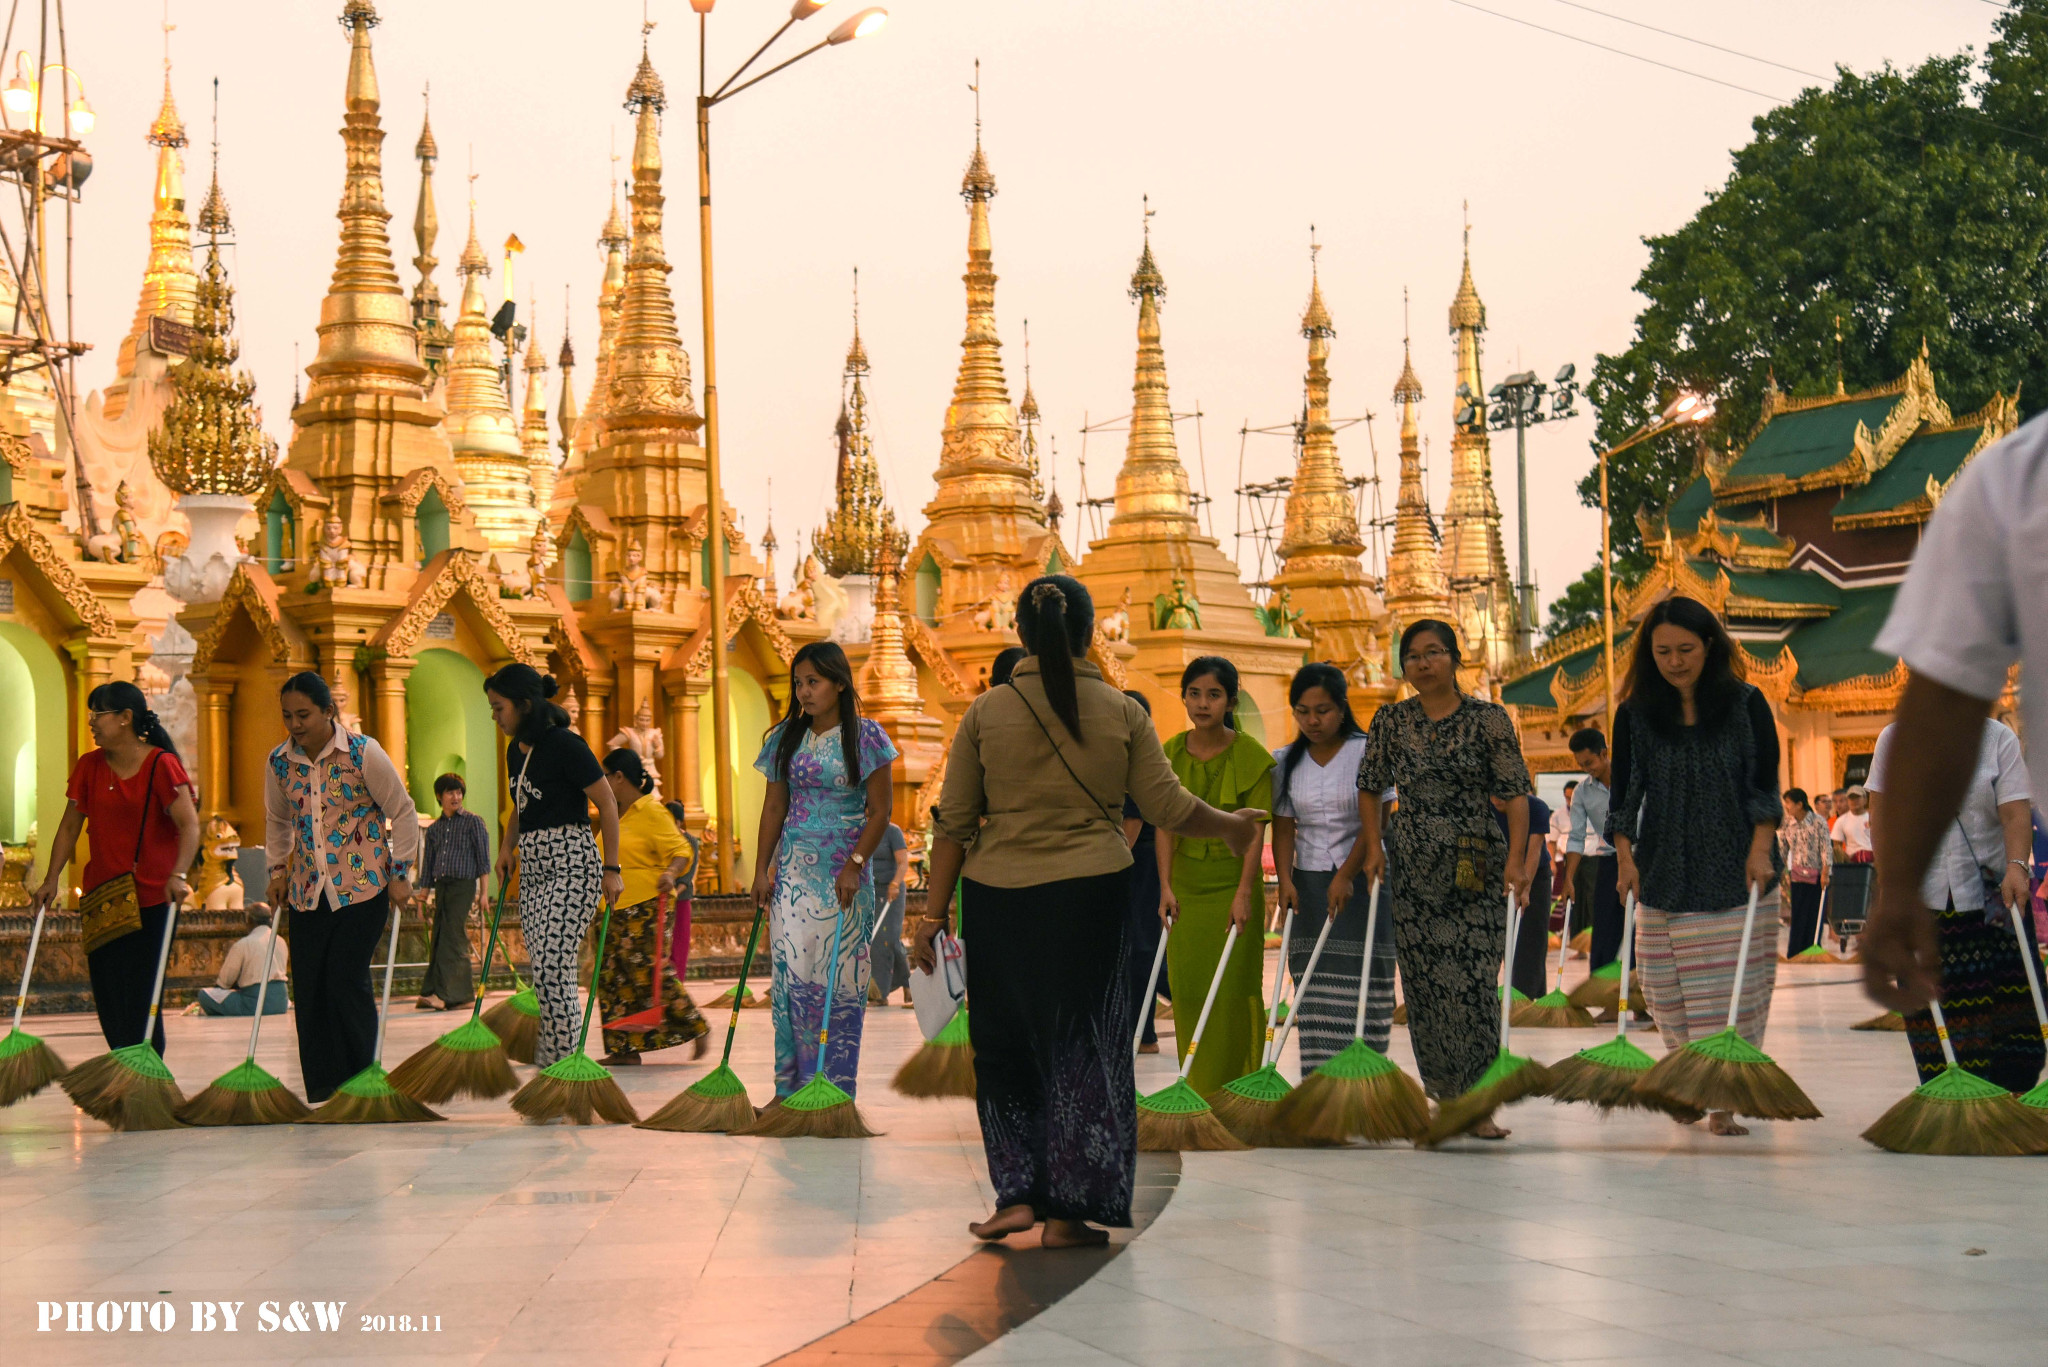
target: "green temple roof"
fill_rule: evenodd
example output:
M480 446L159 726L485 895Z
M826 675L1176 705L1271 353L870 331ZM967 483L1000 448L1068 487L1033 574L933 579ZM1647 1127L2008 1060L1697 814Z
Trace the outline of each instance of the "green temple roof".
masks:
M1891 461L1876 473L1866 485L1849 491L1832 511L1835 518L1864 516L1898 508L1924 498L1929 477L1941 484L1952 478L1968 454L1982 438L1983 427L1975 426L1958 430L1921 433L1907 440Z
M1803 689L1814 689L1860 676L1885 674L1897 663L1897 657L1874 650L1873 643L1888 617L1897 588L1893 585L1839 590L1842 607L1828 617L1792 632L1787 643L1799 665L1798 682Z
M1794 481L1824 471L1846 458L1852 450L1859 422L1875 435L1903 396L1890 394L1781 413L1772 417L1748 444L1723 478L1722 488L1781 480Z

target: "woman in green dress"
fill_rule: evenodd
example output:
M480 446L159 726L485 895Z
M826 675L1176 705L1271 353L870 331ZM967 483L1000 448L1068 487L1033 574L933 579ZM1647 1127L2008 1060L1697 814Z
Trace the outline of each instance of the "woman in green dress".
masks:
M1177 1005L1176 1043L1184 1059L1232 924L1240 931L1187 1081L1204 1097L1258 1067L1265 1022L1262 984L1263 944L1262 832L1241 858L1232 855L1223 840L1182 840L1161 829L1155 845L1160 874L1162 920L1172 925L1167 956L1172 998ZM1270 809L1272 757L1263 745L1237 730L1235 711L1240 683L1235 665L1220 656L1204 656L1189 663L1182 676L1181 693L1191 727L1165 743L1165 753L1177 777L1188 790L1220 810Z

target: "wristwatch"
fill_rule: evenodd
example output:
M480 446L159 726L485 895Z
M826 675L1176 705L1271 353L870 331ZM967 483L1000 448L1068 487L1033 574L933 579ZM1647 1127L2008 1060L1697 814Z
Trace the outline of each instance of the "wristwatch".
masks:
M864 867L866 860L865 856L856 851L849 856L850 862L859 867Z

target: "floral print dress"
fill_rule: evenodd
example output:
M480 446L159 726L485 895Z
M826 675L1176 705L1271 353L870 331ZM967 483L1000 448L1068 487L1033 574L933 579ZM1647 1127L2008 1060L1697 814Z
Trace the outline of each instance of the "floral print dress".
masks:
M826 1005L834 931L840 912L833 885L838 873L855 847L866 820L864 777L890 764L899 754L880 725L866 718L859 723L857 754L861 777L849 783L839 726L815 735L801 715L783 723L803 726L806 734L788 764L789 807L776 851L761 854L776 859L776 879L769 914L772 960L771 1000L775 1042L776 1093L779 1098L798 1090L819 1069L818 1036ZM851 1096L855 1091L859 1048L870 974L869 943L878 915L872 878L865 878L840 930L837 972L829 993L831 1014L824 1073ZM770 730L754 767L772 782L778 780L774 761L781 728Z
M1357 784L1367 791L1397 790L1399 806L1385 828L1388 891L1392 894L1396 949L1414 1052L1425 1089L1433 1097L1447 1099L1462 1094L1478 1081L1497 1054L1500 1012L1497 986L1506 940L1505 862L1509 850L1488 798L1527 796L1533 789L1511 721L1502 706L1467 698L1442 720L1430 720L1417 697L1379 708L1371 722Z

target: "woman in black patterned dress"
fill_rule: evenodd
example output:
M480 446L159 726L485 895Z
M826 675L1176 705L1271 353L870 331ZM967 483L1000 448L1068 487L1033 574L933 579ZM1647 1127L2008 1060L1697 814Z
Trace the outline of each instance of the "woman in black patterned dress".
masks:
M1384 850L1379 842L1379 804L1361 803L1367 853L1361 884L1386 873L1412 1045L1425 1090L1440 1101L1461 1095L1477 1082L1497 1054L1500 1006L1496 986L1506 938L1506 893L1526 899L1531 872L1525 865L1530 780L1510 719L1502 706L1469 698L1456 687L1461 653L1450 625L1424 618L1405 629L1399 649L1403 675L1417 695L1378 709L1370 725L1357 783L1369 792L1397 791L1398 807L1387 824ZM1489 798L1506 801L1509 836L1504 841ZM1508 1133L1490 1121L1471 1132L1479 1138L1503 1138Z

